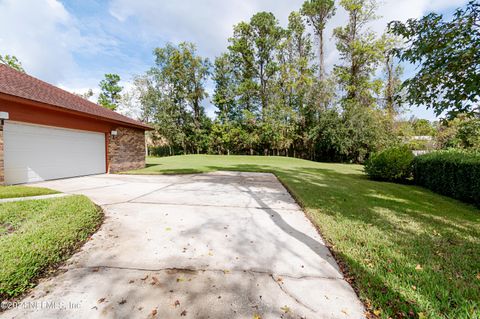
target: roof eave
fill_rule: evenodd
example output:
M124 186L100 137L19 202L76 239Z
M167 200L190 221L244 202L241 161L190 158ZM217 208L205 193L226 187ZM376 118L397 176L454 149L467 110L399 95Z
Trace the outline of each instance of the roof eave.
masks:
M58 111L66 113L73 114L98 120L106 122L113 123L128 127L131 127L148 131L154 130L154 128L148 125L144 124L136 124L113 119L92 114L79 111L73 110L63 107L54 105L25 98L0 92L0 99L2 99L13 102L17 102L39 107Z

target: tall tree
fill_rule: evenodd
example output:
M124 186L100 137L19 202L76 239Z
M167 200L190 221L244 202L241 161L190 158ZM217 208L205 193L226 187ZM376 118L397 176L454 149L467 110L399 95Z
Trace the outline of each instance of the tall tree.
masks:
M343 27L339 27L334 30L334 35L337 41L337 48L340 54L340 59L345 63L335 66L335 72L338 78L339 84L346 93L346 97L342 100L348 104L353 104L366 106L370 106L374 103L373 92L379 90L379 83L371 80L381 59L384 48L384 41L379 40L374 33L368 30L367 24L376 18L375 11L377 5L375 0L341 0L340 3L350 16L347 25Z
M108 109L115 111L120 103L121 96L121 92L123 87L119 85L120 80L120 76L116 74L105 74L105 78L99 82L99 86L102 92L99 94L98 101L99 104Z
M319 40L319 79L323 80L325 76L324 53L324 31L327 23L329 19L333 17L335 13L335 0L308 0L303 3L301 11L303 15L307 17L309 23L313 28Z
M388 34L384 34L384 40L385 46L383 62L384 64L385 82L383 92L384 108L389 116L393 118L399 113L402 103L402 99L400 95L402 83L401 76L403 73L403 69L399 63L395 53L400 44L398 38L393 37Z
M249 104L256 101L252 97L258 97L259 106L261 118L263 118L269 103L270 92L273 78L277 70L277 64L275 60L275 49L283 35L283 31L274 15L267 12L259 12L252 17L249 23L242 22L234 27L234 35L230 40L231 45L229 47L235 62L239 68L241 77L240 90L251 96L243 101ZM250 105L246 108L253 109Z
M203 58L197 55L195 45L191 43L181 43L179 47L183 54L183 68L185 75L186 99L192 110L195 130L200 130L201 121L204 116L204 109L201 105L201 103L208 95L205 88L205 84L210 73L211 65L207 58Z
M420 19L410 19L405 23L396 21L389 24L391 32L406 39L406 48L399 51L399 55L402 60L418 66L418 71L415 76L405 81L404 85L407 92L407 101L414 105L424 105L434 110L437 115L447 112L451 118L460 113L474 114L480 118L480 3L476 1L470 1L465 8L458 8L450 21L446 21L441 14L431 13Z
M314 57L310 35L307 33L305 24L302 15L298 12L292 12L289 16L286 36L277 49L278 62L279 66L279 73L277 82L279 99L277 103L283 107L276 106L276 111L284 115L282 117L277 115L277 118L284 119L281 124L282 129L278 130L283 134L280 141L284 150L289 144L293 145L293 155L297 155L297 151L304 151L308 133L314 121L315 105L308 100L308 95L311 91L315 81L313 62Z
M25 72L21 62L20 62L16 56L7 54L3 56L1 54L0 57L0 64L4 64L9 66L21 72Z
M176 149L181 148L184 153L193 152L199 152L205 148L206 138L210 123L206 117L202 103L207 96L205 88L205 83L209 73L210 65L209 61L197 55L195 45L185 42L177 46L170 44L154 50L155 64L145 75L137 79L135 83L138 88L143 117L148 118L155 126L157 131L171 148Z
M212 78L215 84L215 89L212 101L217 109L216 114L221 123L235 120L240 118L236 106L236 85L234 73L234 67L228 54L224 53L215 59Z

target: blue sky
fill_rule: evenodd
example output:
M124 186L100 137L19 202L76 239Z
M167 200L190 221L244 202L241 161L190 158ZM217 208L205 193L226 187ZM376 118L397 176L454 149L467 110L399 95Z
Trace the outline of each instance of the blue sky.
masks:
M21 60L27 72L41 79L68 90L81 93L90 88L95 89L105 73L116 73L121 76L126 90L130 89L133 76L143 73L153 64L152 49L170 42L190 41L196 43L200 54L212 60L225 49L234 24L248 19L257 11L272 11L284 26L289 13L300 8L303 0L184 0L180 1L164 0L112 0L108 1L92 0L0 0L0 54L14 54ZM383 32L389 21L416 18L433 11L450 15L455 8L464 4L467 0L383 0L378 10L380 18L371 24L370 28L379 33ZM326 63L330 68L339 61L331 33L333 28L346 22L347 14L340 8L325 30L329 40L326 46ZM413 108L403 116L413 115L431 120L435 118L432 111L421 108ZM405 75L411 75L414 71L411 66L406 66ZM206 102L207 113L213 114L213 108ZM209 83L209 92L213 89Z

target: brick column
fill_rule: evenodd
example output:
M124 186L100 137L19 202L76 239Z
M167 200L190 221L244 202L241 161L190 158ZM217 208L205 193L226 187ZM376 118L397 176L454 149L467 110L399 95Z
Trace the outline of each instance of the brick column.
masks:
M113 136L109 133L110 137L108 140L108 151L109 173L113 173L135 169L137 169L145 167L145 134L144 130L121 127L117 127L115 130L117 131L117 135Z

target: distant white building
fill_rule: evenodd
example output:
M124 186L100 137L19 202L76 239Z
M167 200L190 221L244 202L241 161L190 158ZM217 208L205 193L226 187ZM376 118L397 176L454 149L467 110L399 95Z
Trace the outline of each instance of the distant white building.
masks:
M433 140L433 137L431 136L426 135L428 136L412 136L411 140L420 140L429 141Z

